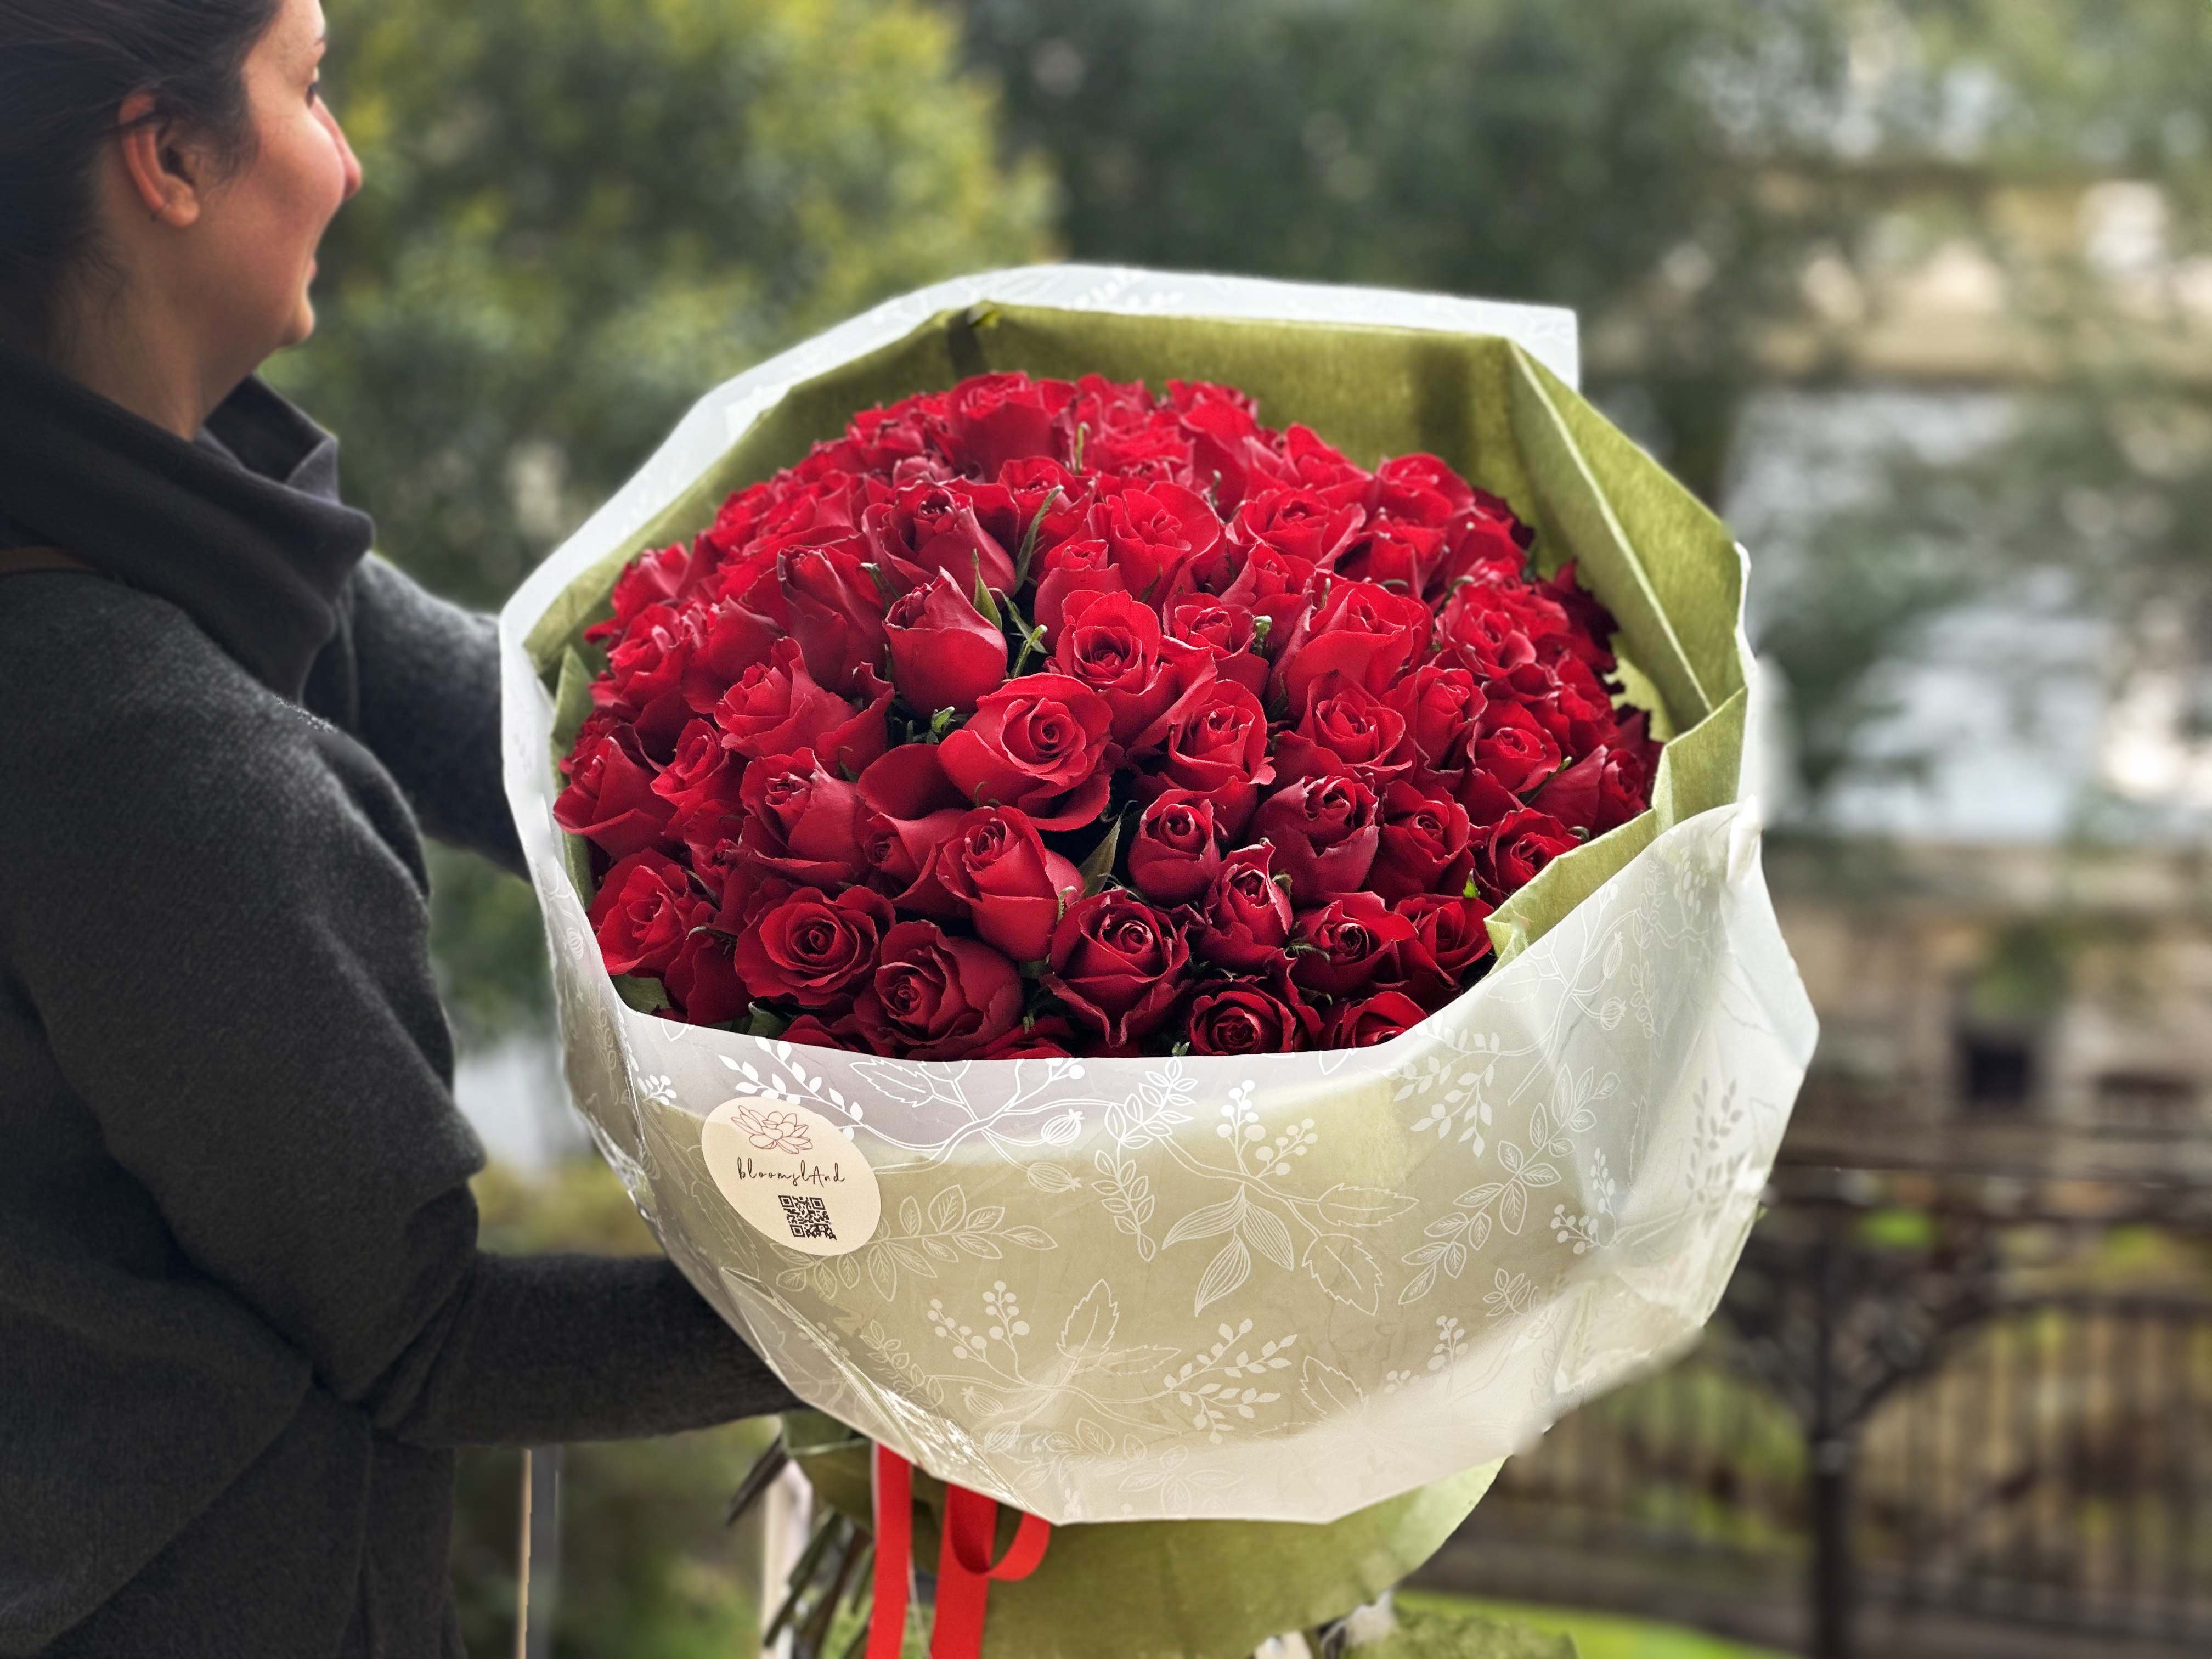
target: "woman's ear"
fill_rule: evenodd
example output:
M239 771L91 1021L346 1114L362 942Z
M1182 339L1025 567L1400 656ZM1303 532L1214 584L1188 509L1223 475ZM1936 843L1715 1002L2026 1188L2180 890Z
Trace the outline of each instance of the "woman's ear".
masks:
M174 124L160 118L153 93L140 89L125 100L118 111L118 142L125 175L139 204L152 219L181 228L196 222L202 208L205 158L179 131Z

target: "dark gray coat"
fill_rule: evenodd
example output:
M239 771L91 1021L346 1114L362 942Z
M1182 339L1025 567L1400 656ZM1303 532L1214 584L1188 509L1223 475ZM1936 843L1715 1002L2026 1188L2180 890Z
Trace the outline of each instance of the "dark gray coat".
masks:
M0 577L0 1655L422 1659L459 1651L446 1571L455 1447L660 1434L779 1408L789 1395L665 1261L482 1254L468 1181L483 1153L453 1103L453 1051L428 961L422 830L521 870L498 770L499 697L491 619L439 601L368 550L370 521L337 501L333 441L258 380L242 386L190 445L0 347L0 543L57 544L100 568Z

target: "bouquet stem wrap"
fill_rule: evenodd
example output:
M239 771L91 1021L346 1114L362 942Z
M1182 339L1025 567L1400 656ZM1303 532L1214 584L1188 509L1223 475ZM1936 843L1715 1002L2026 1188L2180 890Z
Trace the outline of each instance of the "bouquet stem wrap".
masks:
M1309 1587L1325 1617L1380 1591L1442 1541L1507 1455L1577 1403L1680 1350L1711 1314L1740 1251L1814 1042L1814 1021L1764 890L1755 806L1737 798L1750 666L1741 630L1743 556L1717 520L1576 394L1571 317L1392 293L1060 267L965 279L894 302L755 369L705 398L643 471L531 577L502 613L507 783L549 929L567 1073L579 1109L672 1259L806 1401L933 1475L1067 1527L1035 1576L996 1588L987 1652L1237 1653L1301 1619ZM1666 744L1649 812L1557 860L1491 919L1499 965L1469 993L1400 1037L1367 1048L1255 1057L929 1062L886 1060L690 1026L632 1008L602 966L585 912L590 866L554 823L555 758L582 720L599 656L582 638L629 557L696 531L728 492L792 464L857 410L991 369L1220 380L1255 394L1264 420L1304 422L1356 458L1431 451L1536 525L1545 568L1569 561L1619 620L1624 679ZM720 1103L750 1093L794 1101L843 1129L880 1184L882 1219L861 1247L833 1258L799 1254L741 1221L707 1167L702 1124ZM1238 1598L1229 1559L1269 1560L1268 1613L1203 1611ZM1095 1583L1114 1639L1071 1632L1065 1585ZM1233 1522L1339 1524L1268 1527L1267 1555ZM835 1503L836 1455L805 1464Z

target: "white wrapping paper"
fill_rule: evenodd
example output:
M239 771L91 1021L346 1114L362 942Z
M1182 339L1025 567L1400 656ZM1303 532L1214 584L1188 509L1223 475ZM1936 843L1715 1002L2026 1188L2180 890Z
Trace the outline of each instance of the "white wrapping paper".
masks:
M1511 1453L1577 1403L1679 1349L1709 1316L1735 1264L1814 1042L1814 1020L1765 896L1754 804L1723 805L1667 828L1562 920L1443 1012L1376 1048L1248 1059L899 1062L696 1029L632 1011L606 975L553 823L552 704L524 641L560 591L635 536L793 385L979 299L1087 310L1368 322L1510 336L1567 380L1576 373L1572 317L1559 312L1381 292L1059 266L968 278L895 301L742 375L702 399L643 471L533 574L502 612L507 785L547 922L568 1077L578 1109L674 1261L802 1397L928 1470L1060 1522L1194 1518L1325 1522ZM869 1243L842 1257L802 1256L738 1220L702 1158L702 1123L720 1103L753 1092L793 1099L845 1128L881 1185L883 1221Z

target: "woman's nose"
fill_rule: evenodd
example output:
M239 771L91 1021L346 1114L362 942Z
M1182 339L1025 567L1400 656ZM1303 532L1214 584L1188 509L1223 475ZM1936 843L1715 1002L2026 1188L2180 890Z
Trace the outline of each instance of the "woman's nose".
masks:
M340 153L343 167L343 199L349 199L361 187L363 178L362 167L336 116L325 106L322 112Z

